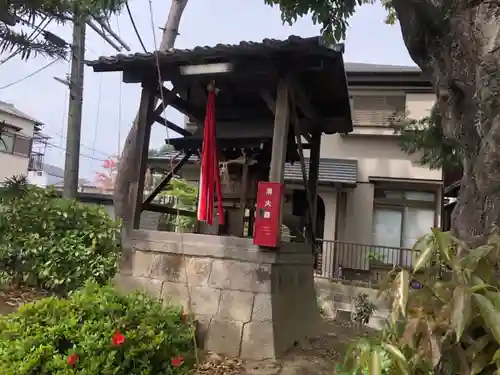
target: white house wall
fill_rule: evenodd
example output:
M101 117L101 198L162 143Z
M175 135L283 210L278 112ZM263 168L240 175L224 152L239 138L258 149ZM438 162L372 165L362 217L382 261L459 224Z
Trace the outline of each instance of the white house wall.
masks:
M26 175L28 171L29 158L0 152L0 183L2 183L5 179L13 176L22 174ZM0 112L0 122L4 122L7 124L22 129L16 134L19 134L28 137L32 137L34 132L34 123L30 121L16 117L6 113Z

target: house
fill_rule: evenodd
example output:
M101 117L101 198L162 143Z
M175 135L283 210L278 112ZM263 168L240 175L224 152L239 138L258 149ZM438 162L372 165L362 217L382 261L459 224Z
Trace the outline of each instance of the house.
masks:
M64 170L59 167L44 163L39 170L30 170L28 173L28 182L33 185L36 185L42 187L47 187L52 185L56 185L62 183L64 176Z
M431 227L439 226L441 220L443 175L441 170L431 170L419 164L418 156L409 156L401 151L392 121L395 115L407 113L410 118L419 119L429 114L435 99L431 84L416 67L345 63L348 81L354 130L348 134L322 135L319 172L317 234L322 243L318 265L324 275L331 275L339 268L359 274L370 270L374 264L411 266L413 259L410 249L417 238L428 232ZM296 163L285 166L286 194L283 223L292 234L302 231L307 208L300 163ZM179 173L188 180L197 181L199 171L198 157L192 156L190 160L191 167L183 167ZM168 169L169 155L149 159L151 168ZM186 129L193 130L192 125L188 123Z
M0 183L6 179L16 175L26 175L31 165L34 169L41 164L41 159L42 155L37 158L33 158L31 154L33 140L37 138L42 125L42 123L16 108L13 104L0 101L0 130L1 134L0 141Z

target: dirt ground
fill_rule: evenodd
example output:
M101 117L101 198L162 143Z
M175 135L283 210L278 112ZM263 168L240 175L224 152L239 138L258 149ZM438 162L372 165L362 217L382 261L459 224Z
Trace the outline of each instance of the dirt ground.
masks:
M231 358L225 358L213 353L203 354L199 368L195 371L195 375L334 375L335 364L342 361L345 352L350 343L358 337L371 333L368 329L355 328L350 322L340 319L333 321L324 320L320 331L325 333L321 336L294 348L282 359L275 361L270 360L256 361L243 361ZM5 314L15 311L20 304L46 296L45 294L28 289L22 291L0 290L0 314Z
M323 335L291 350L283 359L276 361L269 360L248 362L222 357L216 354L209 354L196 373L196 375L309 375L335 375L335 365L343 360L346 349L352 341L359 337L370 333L370 329L357 329L351 323L344 320L330 321L324 320L322 329Z

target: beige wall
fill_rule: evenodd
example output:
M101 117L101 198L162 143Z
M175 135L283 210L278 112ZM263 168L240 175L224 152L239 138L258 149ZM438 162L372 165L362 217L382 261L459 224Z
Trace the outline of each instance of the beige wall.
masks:
M7 178L9 178L14 175L27 174L29 161L28 158L4 153L0 152L0 184ZM1 112L0 113L0 122L4 122L15 127L21 128L18 134L29 137L32 137L34 132L34 123L30 121L23 119ZM14 130L7 129L10 131L14 132Z

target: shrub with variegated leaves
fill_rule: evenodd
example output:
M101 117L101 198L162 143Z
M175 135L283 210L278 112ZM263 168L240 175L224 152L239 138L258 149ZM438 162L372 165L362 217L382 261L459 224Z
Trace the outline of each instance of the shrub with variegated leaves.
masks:
M500 263L500 236L494 233L485 245L471 249L450 234L434 230L430 234L418 241L414 248L415 253L420 253L412 271L394 268L380 290L392 299L392 310L386 326L379 337L364 339L354 344L347 353L342 369L345 374L388 374L428 375L432 374L467 375L500 374L500 279L496 271ZM409 284L412 279L417 281L423 286L419 289L412 289Z

